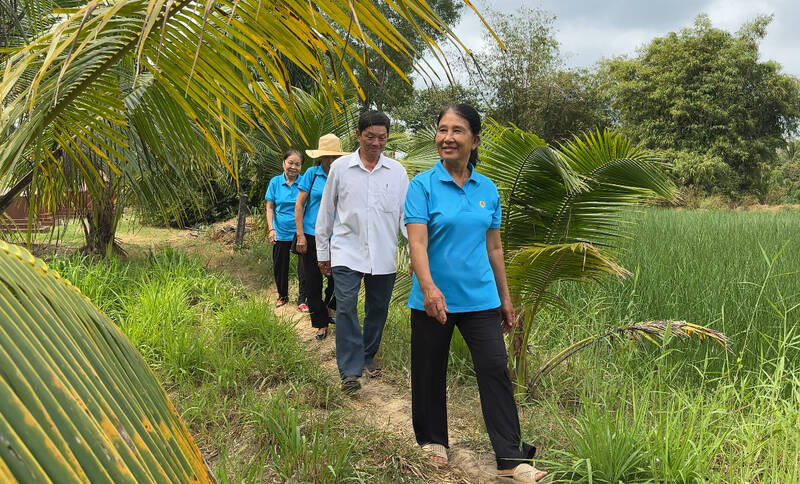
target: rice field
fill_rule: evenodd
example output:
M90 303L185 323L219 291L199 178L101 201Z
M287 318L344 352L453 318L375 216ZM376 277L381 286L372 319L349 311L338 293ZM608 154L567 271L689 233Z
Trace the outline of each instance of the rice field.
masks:
M800 212L689 211L652 209L630 214L632 232L618 260L634 274L623 282L611 279L592 283L564 283L554 289L570 303L568 311L547 310L540 313L531 340L533 369L571 343L614 326L657 319L686 320L722 331L731 338L730 352L710 342L669 340L663 347L618 340L598 344L576 354L545 378L532 394L520 400L523 437L541 447L539 466L551 471L556 482L616 483L621 482L800 482L800 310ZM451 412L475 423L475 446L490 451L481 421L469 353L462 341L455 337L451 346L450 379ZM382 354L400 381L407 377L408 313L395 307Z

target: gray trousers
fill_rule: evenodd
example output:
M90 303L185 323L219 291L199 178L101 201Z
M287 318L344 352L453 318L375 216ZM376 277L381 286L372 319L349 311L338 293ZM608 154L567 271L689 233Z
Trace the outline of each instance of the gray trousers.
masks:
M336 354L338 369L342 378L350 376L361 376L365 364L371 363L378 350L388 312L388 308L396 274L377 275L367 274L352 270L344 266L334 266L332 270L337 308L336 319ZM365 314L363 328L363 335L358 318L358 293L363 279L365 290Z

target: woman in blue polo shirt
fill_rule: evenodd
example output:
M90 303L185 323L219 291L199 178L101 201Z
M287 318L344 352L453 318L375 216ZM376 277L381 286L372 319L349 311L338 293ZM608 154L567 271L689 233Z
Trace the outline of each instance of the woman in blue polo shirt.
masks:
M316 339L321 340L327 338L327 329L332 320L331 313L335 307L334 284L331 276L326 276L327 284L323 295L323 275L318 266L315 238L315 227L321 199L331 164L337 158L348 153L342 152L340 139L331 133L320 137L317 150L306 150L306 154L313 159L319 159L318 164L308 169L298 183L299 191L295 207L295 220L297 239L296 248L301 257L305 271L306 291L312 326L317 329Z
M436 137L436 146L441 159L433 168L416 176L409 185L404 207L412 267L414 275L408 305L411 309L411 363L412 419L417 442L429 453L432 461L439 465L447 463L446 373L450 340L456 325L472 353L485 423L496 457L499 474L521 482L536 482L547 474L524 462L533 457L536 448L522 442L518 415L507 365L507 356L503 334L511 329L515 320L507 283L500 235L501 207L497 189L493 182L474 170L481 127L480 116L472 106L461 104L447 107L439 116Z
M266 216L269 240L273 245L273 270L278 296L275 306L280 307L288 303L288 276L290 247L295 231L294 208L298 193L298 177L302 162L302 154L296 150L290 150L283 154L283 173L272 178L265 193L266 207ZM302 265L298 263L297 268L297 273L299 285L298 308L302 311L308 311L304 289L304 281Z

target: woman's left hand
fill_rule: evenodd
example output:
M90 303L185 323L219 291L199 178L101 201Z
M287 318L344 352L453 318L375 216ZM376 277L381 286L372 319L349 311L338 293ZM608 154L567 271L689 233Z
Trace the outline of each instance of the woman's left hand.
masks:
M514 309L510 301L503 301L500 306L501 320L501 324L502 332L506 333L510 332L513 328L516 322Z

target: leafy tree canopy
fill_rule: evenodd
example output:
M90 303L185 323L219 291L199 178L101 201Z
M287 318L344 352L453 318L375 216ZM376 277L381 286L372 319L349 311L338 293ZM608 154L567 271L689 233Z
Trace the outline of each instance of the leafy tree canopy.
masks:
M596 76L585 70L568 70L564 68L558 43L555 39L554 16L541 10L524 8L513 14L491 13L490 22L505 46L505 50L495 43L478 55L481 73L472 73L471 78L477 82L478 89L486 94L490 115L502 123L512 123L525 130L533 132L549 142L558 142L566 140L576 133L605 126L607 119Z
M406 105L414 93L414 89L407 79L403 79L385 59L373 50L367 49L364 53L366 61L365 65L371 70L371 74L363 68L358 69L357 77L363 89L365 98L361 104L365 109L374 108L392 113L396 107ZM378 0L374 2L380 12L412 46L414 50L411 55L394 51L379 43L389 61L399 67L410 79L414 71L414 64L421 58L428 43L421 33L437 42L444 38L443 32L421 22L416 26L412 25L404 19L385 0ZM429 0L428 4L446 25L455 25L460 18L464 3L457 0Z
M607 91L617 119L625 133L650 148L694 153L720 160L731 168L734 178L732 186L740 190L759 189L764 168L775 159L776 149L784 145L787 134L796 132L800 118L800 80L780 72L781 66L773 61L759 62L759 41L763 39L772 17L762 16L745 25L735 34L712 27L707 15L699 15L692 27L654 39L633 58L620 57L605 62L603 69L609 80Z
M452 85L440 86L433 86L420 90L414 91L409 103L394 110L394 115L402 121L408 129L415 131L435 124L437 116L442 107L451 104L466 103L476 106L480 106L478 91L474 88L467 88L457 83Z

